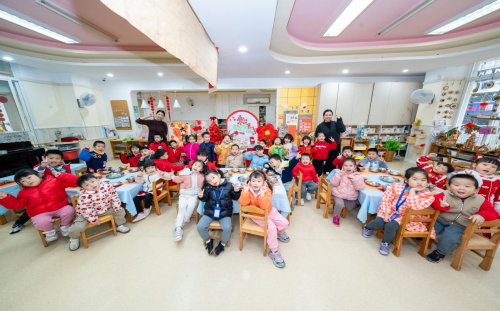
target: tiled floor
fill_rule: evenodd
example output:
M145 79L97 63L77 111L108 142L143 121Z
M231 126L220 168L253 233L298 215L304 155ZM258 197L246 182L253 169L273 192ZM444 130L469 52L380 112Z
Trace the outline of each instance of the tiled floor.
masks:
M243 251L238 250L239 228L231 236L231 245L219 257L207 256L193 222L185 227L185 237L179 244L173 241L173 225L176 207L163 205L161 216L152 215L139 223L129 224L131 232L127 234L107 234L90 241L89 249L82 247L73 253L68 250L68 238L61 238L45 249L36 231L31 224L18 234L8 235L12 222L0 227L0 310L234 310L354 310L499 310L500 259L496 259L491 270L487 273L478 267L480 258L471 253L467 254L461 271L457 272L449 266L451 257L438 264L431 264L417 254L418 248L413 242L405 241L399 259L391 254L385 257L378 254L379 241L374 237L365 240L361 235L361 224L352 210L337 229L333 226L331 217L326 221L312 200L294 211L288 233L292 242L279 246L287 265L284 269L275 268L269 258L262 256L262 238L246 236ZM390 163L391 168L403 170L409 163Z

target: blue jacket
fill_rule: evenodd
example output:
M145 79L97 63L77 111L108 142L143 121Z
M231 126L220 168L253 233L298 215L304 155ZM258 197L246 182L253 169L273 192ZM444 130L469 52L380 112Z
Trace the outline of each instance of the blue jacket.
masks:
M98 171L98 169L104 169L106 166L107 160L107 156L104 152L102 155L94 151L88 151L90 150L86 148L84 149L83 149L79 155L79 159L86 162L87 166L87 173L94 173Z
M362 159L358 162L358 167L360 163L364 163L364 167L368 168L368 169L372 167L373 163L374 164L378 165L379 168L386 168L387 170L388 166L387 164L384 160L384 162L380 162L380 160L378 157L371 161L366 157Z
M284 162L284 164L282 164L283 167L281 171L281 174L272 167L270 165L270 170L272 170L277 174L281 176L282 184L292 181L293 177L292 172L294 168L299 162L299 160L298 160L294 157L292 160Z
M250 152L245 153L245 159L252 161L251 162L250 167L253 168L260 167L264 167L264 165L268 163L268 156L266 155L262 155L264 156L260 157L257 155Z
M214 150L215 148L215 144L211 141L207 143L203 142L198 145L200 145L200 149L203 148L207 150L209 154L208 156L208 160L214 163L216 162L216 154Z

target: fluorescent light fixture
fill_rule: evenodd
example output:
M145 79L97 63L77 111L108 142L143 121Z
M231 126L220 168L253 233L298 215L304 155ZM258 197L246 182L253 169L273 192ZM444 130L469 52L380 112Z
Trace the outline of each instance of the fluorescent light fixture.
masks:
M347 69L345 69L341 72L345 74L350 72L349 71L348 69Z
M479 4L444 22L425 32L426 35L440 35L446 33L462 26L500 9L500 0L494 1L495 2L489 1L485 1Z
M158 75L158 76L162 77L160 76L163 76L163 73L159 72Z
M107 75L108 77L112 77L115 76L111 73L108 73Z
M80 42L44 27L15 15L23 15L19 13L17 13L14 15L4 10L3 9L3 5L0 9L0 19L2 19L31 30L54 39L63 42L67 44L76 44Z
M3 59L3 60L8 61L13 61L13 58L8 56L4 56Z
M242 46L240 47L239 48L239 52L243 53L247 52L247 47L243 46Z
M405 73L409 71L408 69L405 69L401 72Z
M327 31L325 32L324 37L332 37L337 36L343 31L375 0L352 0L349 4L340 15L333 23Z
M286 73L284 74L290 74L290 71L288 70L284 72Z
M426 7L436 1L434 0L424 0L397 18L389 24L379 31L378 35L382 36L383 35L387 33L411 17Z

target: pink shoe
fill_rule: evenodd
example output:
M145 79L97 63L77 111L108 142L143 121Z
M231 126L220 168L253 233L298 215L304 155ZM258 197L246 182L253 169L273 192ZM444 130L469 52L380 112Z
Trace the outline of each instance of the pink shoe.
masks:
M338 216L334 216L333 218L333 222L334 226L339 227L340 225L340 217Z

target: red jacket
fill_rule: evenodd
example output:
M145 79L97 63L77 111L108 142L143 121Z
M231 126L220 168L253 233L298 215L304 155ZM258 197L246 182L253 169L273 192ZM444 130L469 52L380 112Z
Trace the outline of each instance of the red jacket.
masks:
M292 172L292 174L294 178L298 178L299 171L302 172L303 176L302 182L312 180L317 183L318 182L319 182L314 166L310 163L310 164L306 166L300 162L295 166L295 167Z
M337 148L337 144L334 140L331 144L325 141L321 142L320 141L316 141L314 145L313 153L313 159L322 160L326 160L328 157L328 152ZM315 148L316 150L315 152L314 150Z
M302 145L298 147L298 153L302 154L307 153L311 155L312 156L315 152L316 154L317 148L311 146L313 145L308 145L306 146Z
M345 158L346 157L342 157L339 159L340 158L335 158L332 163L333 163L333 164L337 169L341 169L342 168L342 164Z
M168 157L168 161L172 163L175 163L180 161L181 153L183 153L182 149L179 147L174 150L174 149L170 147L166 149L167 151Z
M149 144L148 148L151 150L156 151L158 149L162 149L166 150L168 149L165 143L164 142L156 143L154 140L153 142Z
M472 171L465 171L467 172L471 172L478 182L479 184L479 190L478 194L482 196L493 204L496 211L500 212L500 179L494 175L483 175L474 170Z
M170 173L172 171L180 171L186 167L182 165L175 165L166 160L162 159L154 159L153 161L156 165L159 170L161 171Z
M33 217L43 213L55 211L69 204L68 201L68 195L65 190L66 187L76 187L77 176L66 173L61 173L56 179L52 174L45 177L37 187L25 187L18 193L17 198L9 194L8 194L6 198L0 200L0 204L9 209L21 209L26 207L27 216Z
M135 156L132 154L126 155L125 153L121 153L120 155L120 159L122 163L126 164L130 163L130 167L138 167L138 162L141 157L141 154L139 154Z
M65 169L68 174L70 174L72 173L71 168L69 164L61 164ZM47 166L44 171L44 176L46 177L50 175L50 176L54 176L53 175L51 171ZM34 169L40 166L41 165L37 165L33 167Z
M434 172L433 167L433 166L427 163L430 161L430 158L426 156L421 156L423 157L418 158L416 162L417 166L424 169L428 174L429 178L429 183L433 184L437 187L443 190L446 184L447 178L448 175L441 175Z
M206 170L206 171L211 170L216 170L218 169L216 165L213 162L207 161L204 163L206 164L204 165L208 167ZM194 160L192 160L191 162L190 160L188 167L191 167L194 162Z

